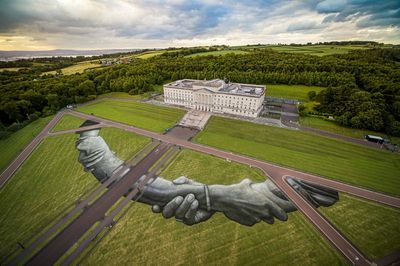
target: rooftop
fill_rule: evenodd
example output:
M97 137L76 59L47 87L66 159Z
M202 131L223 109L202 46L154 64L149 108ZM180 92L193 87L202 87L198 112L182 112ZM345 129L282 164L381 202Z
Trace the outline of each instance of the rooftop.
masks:
M184 80L179 80L166 84L165 86L176 88L185 89L196 90L204 88L215 92L219 92L231 94L247 95L260 96L264 93L266 86L249 84L233 83L228 82L228 83L221 79L206 80L202 80L182 79Z

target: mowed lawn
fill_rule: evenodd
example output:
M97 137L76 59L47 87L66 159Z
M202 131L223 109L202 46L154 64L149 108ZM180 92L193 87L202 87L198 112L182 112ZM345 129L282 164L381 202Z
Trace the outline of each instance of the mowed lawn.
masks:
M96 61L82 61L84 62L79 62L75 64L61 69L63 75L70 75L78 73L83 73L85 70L90 69L102 67L102 65ZM43 73L44 74L56 74L56 71L51 71Z
M333 206L328 208L321 208L320 211L331 221L355 244L372 259L381 258L394 252L400 250L400 210L373 202L341 193L339 202Z
M145 129L157 132L162 132L166 129L172 127L184 115L185 111L180 109L156 106L149 104L131 101L121 101L109 99L97 102L77 108L79 111L90 114L92 113L96 116L128 124Z
M80 264L85 265L233 265L342 265L346 262L305 219L300 212L291 213L287 222L276 222L272 225L260 223L252 227L243 226L229 220L222 214L216 214L206 222L191 226L187 226L177 222L173 219L166 220L159 214L152 213L151 207L137 202L132 206L124 217L113 228L110 232ZM184 149L161 175L165 178L172 179L184 175L197 181L212 184L231 184L239 182L245 178L250 178L261 183L265 178L260 172L245 165L238 164L233 162L229 163L222 159Z
M307 101L309 101L308 96L308 92L313 91L317 92L318 93L325 88L321 87L314 86L296 85L274 85L270 84L272 85L266 85L266 96L278 97L279 98L293 99L306 102Z
M299 46L283 46L280 45L276 46L266 46L267 48L271 48L272 50L280 52L293 53L298 53L312 55L317 56L321 56L337 54L345 54L349 52L354 50L358 50L369 49L369 47L364 45L321 45Z
M346 127L340 125L334 121L327 120L322 118L308 116L306 117L300 117L300 123L302 126L314 128L326 131L355 138L360 138L364 139L366 134L378 135L391 140L392 143L400 144L400 137L392 137L382 133L369 130Z
M35 136L39 134L42 130L53 117L54 116L50 116L45 118L39 118L38 120L34 121L23 128L5 138L0 140L0 172L7 168L7 167L12 161L32 140Z
M299 131L255 124L248 122L212 116L205 129L195 137L196 142L246 155L263 160L331 178L371 189L396 195L400 195L400 158L399 154L379 150Z
M50 131L55 132L71 129L78 128L79 128L85 120L82 119L78 117L70 115L64 115L54 128Z
M141 94L135 95L131 95L125 92L109 92L111 93L106 93L98 96L97 99L108 98L120 98L136 100L140 100L148 96L150 94L148 93Z
M137 58L143 59L147 59L155 56L163 54L166 51L151 51L149 52L145 52L135 56Z
M221 56L229 54L245 54L249 53L247 51L237 50L222 50L218 51L214 51L206 52L197 53L185 56L190 58L200 56L211 56L209 55L216 56Z
M46 138L21 167L7 184L0 191L0 261L4 261L6 257L15 252L21 252L17 242L27 246L39 232L88 190L98 184L97 180L89 173L84 172L82 165L78 163L78 152L75 147L77 135L72 134ZM113 150L123 159L130 158L148 143L150 139L115 128L105 128L101 130L101 134Z

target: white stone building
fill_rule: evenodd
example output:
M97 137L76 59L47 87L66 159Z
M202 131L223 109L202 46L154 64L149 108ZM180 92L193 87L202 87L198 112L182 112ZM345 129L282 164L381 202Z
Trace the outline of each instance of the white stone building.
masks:
M226 114L230 114L249 117L257 117L262 108L266 87L262 85L258 85L234 83L226 83L222 79L206 80L197 80L185 79L172 82L164 85L164 99L165 103L182 106L198 110Z

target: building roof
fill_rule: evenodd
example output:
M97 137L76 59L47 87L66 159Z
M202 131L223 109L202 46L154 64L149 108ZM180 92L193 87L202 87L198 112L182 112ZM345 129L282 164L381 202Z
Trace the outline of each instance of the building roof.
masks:
M261 96L265 91L265 86L261 85L246 84L236 83L227 83L221 79L206 80L202 80L182 79L184 80L179 80L169 83L163 86L172 88L187 89L192 90L207 89L213 92L218 92L222 93L243 95L254 96Z

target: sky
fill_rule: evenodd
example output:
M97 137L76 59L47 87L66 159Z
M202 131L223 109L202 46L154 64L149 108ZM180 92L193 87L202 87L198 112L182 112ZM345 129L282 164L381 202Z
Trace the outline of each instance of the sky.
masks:
M400 0L306 0L302 1L268 0L222 0L218 1L208 0L196 0L190 1L174 0L28 0L0 0L0 50L35 50L68 49L157 48L190 46L262 44L319 42L341 40L365 40L396 44L400 44Z

